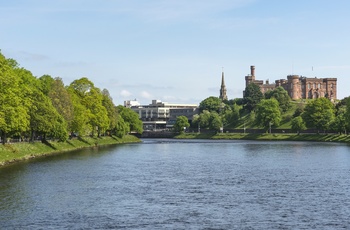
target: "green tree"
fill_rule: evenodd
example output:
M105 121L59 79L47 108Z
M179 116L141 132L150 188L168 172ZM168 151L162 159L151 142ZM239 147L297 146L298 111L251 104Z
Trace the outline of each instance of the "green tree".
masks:
M210 113L210 123L209 128L218 132L223 126L222 120L221 119L218 113L217 112L214 112Z
M224 127L229 127L227 126L233 127L237 125L239 121L240 117L240 106L236 105L238 104L234 104L228 108L230 108L231 109L227 109L222 113L221 117L222 121Z
M68 133L66 129L66 125L63 118L57 111L53 106L50 99L40 91L36 90L33 94L34 100L29 111L30 117L31 140L34 140L35 135L42 135L42 141L45 142L48 135L49 135L55 138L59 138L60 140L64 140L68 137Z
M200 112L199 119L199 124L201 128L209 128L210 122L210 118L211 114L208 110L204 110L201 114Z
M200 101L199 107L199 111L202 112L205 110L209 111L210 112L214 111L218 113L220 113L221 110L224 106L225 105L220 98L212 96L205 99L201 102Z
M115 128L115 133L117 137L122 138L122 137L130 132L130 127L124 120L120 115L119 113L117 116L117 120Z
M323 130L327 130L330 128L330 124L334 121L335 116L334 111L334 106L330 100L326 98L318 98L311 101L309 101L304 110L302 117L305 122L307 127L310 128L316 128L318 131Z
M246 110L249 112L253 111L257 105L263 98L264 97L261 91L259 86L253 83L251 83L245 88L243 100L244 108Z
M124 106L118 105L117 108L118 112L125 122L129 128L130 131L134 131L138 133L142 133L143 131L143 124L141 120L139 119L139 115L134 111L132 109L123 107Z
M72 126L74 111L73 105L71 97L66 88L61 78L58 77L54 79L48 92L48 95L51 100L52 104L60 115L63 117L66 122L67 126L66 129L70 130Z
M44 75L39 78L40 86L39 86L41 91L46 95L48 95L52 88L55 81L50 75Z
M262 127L266 130L273 125L273 126L277 126L279 125L281 120L282 120L278 102L276 99L272 98L273 99L262 99L260 103L256 106L256 116L255 121L257 125Z
M102 132L105 132L109 125L109 120L106 108L104 107L102 102L103 98L101 91L96 87L94 85L89 79L85 78L81 78L72 82L68 88L71 93L77 96L72 98L74 109L74 114L73 127L79 130L85 131L90 131L92 135L95 135L95 131L99 137ZM78 119L82 119L82 121L76 120Z
M176 121L173 127L173 128L175 132L184 132L184 128L189 128L190 124L189 125L188 118L185 116L178 116L176 119Z
M265 95L265 99L269 99L274 98L279 102L279 106L283 112L286 112L290 107L291 98L289 97L288 92L282 87L280 86L278 87L271 91L271 90L266 92Z
M108 90L107 89L103 89L102 92L102 105L106 108L108 117L109 119L109 123L108 128L109 132L112 132L114 130L115 130L118 120L118 113L117 108L116 108L110 95Z
M298 135L301 133L299 132L306 129L306 127L305 123L300 115L296 117L291 120L291 129L296 132L298 133Z
M24 92L21 86L21 80L16 74L15 70L17 63L11 62L12 59L8 60L0 53L0 117L0 130L2 138L2 142L5 143L8 136L21 133L27 130L29 126L28 108L24 99Z

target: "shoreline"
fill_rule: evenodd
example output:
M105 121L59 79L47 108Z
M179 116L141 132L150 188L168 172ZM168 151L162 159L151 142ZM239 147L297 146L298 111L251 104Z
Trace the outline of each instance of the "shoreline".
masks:
M15 143L11 143L3 145L0 145L0 168L4 166L13 164L17 162L21 162L27 160L35 158L47 156L80 149L87 148L97 147L107 145L121 144L130 143L134 143L141 142L140 139L132 135L127 135L122 138L118 138L114 136L106 136L98 138L87 137L71 139L64 142L50 141L46 143L39 142L31 143L25 142Z
M326 142L333 142L346 143L350 144L350 135L338 134L279 134L266 134L268 133L260 134L253 134L231 133L205 134L192 133L185 133L174 136L174 138L179 139L219 139L225 140L223 139L230 140L250 140L273 141L303 141Z

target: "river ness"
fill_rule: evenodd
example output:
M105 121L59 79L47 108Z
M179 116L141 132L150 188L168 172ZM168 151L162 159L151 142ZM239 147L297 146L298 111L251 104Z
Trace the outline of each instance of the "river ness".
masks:
M79 150L22 162L0 168L0 229L350 229L350 145L336 143L243 141L151 139L144 139L142 143L117 145Z

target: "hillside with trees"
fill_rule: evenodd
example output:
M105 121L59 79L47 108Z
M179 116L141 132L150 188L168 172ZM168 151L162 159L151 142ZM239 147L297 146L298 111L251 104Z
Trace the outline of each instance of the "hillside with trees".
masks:
M262 129L266 132L270 132L273 129L282 131L289 130L298 133L304 130L309 130L316 133L325 132L330 132L343 134L347 134L350 129L350 98L345 98L338 101L332 101L327 98L319 98L315 99L292 101L288 95L287 91L280 87L262 94L258 86L253 83L246 87L243 99L226 100L223 101L217 97L209 97L203 100L200 104L200 113L196 115L191 125L193 131L199 128L218 132L223 129L223 131L230 130Z
M114 135L121 137L130 132L135 132L142 133L142 123L138 118L137 114L130 109L115 106L107 89L100 90L97 86L87 78L83 77L74 81L69 85L65 86L61 78L58 77L54 78L49 75L45 75L38 78L34 76L30 71L23 68L13 59L8 59L0 53L0 135L2 143L6 143L9 138L32 141L40 139L44 142L49 139L53 140L64 141L73 136L87 136L98 137L102 135Z

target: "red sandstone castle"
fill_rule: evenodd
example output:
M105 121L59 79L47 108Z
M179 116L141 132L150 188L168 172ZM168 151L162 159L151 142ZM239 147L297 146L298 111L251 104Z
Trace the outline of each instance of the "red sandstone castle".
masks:
M255 66L250 66L251 73L245 77L246 87L251 83L257 84L260 88L262 93L272 90L280 86L284 88L288 93L288 94L293 100L302 99L313 99L321 97L326 97L332 100L337 98L337 78L309 78L297 75L288 75L286 79L276 80L274 84L270 84L267 80L265 84L262 80L255 80Z

